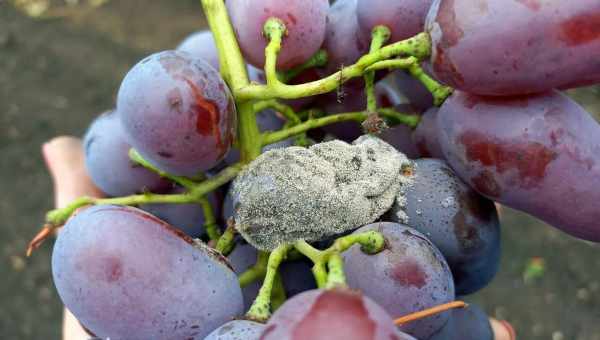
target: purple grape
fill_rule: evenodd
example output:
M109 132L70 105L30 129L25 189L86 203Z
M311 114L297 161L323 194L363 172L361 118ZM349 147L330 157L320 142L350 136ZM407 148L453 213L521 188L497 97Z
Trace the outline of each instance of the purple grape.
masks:
M316 53L324 41L326 25L326 18L329 5L328 0L291 0L287 1L273 0L228 0L226 3L233 27L237 35L242 52L249 63L260 68L264 67L266 40L263 33L263 28L266 21L272 17L278 18L286 25L287 33L283 40L281 50L278 57L277 64L278 69L285 70L301 64L309 59L312 55Z
M448 85L474 94L485 95L512 95L538 93L555 88L564 88L600 82L600 64L597 59L600 54L600 3L596 0L562 1L519 0L515 1L481 0L476 5L470 0L436 0L427 18L427 29L431 35L433 47L432 62L436 77Z
M361 38L362 40L370 42L372 29L376 26L381 25L387 26L391 32L391 36L388 43L395 42L409 38L423 31L426 17L433 0L358 0L357 5L357 12Z
M444 256L453 274L456 294L461 295L470 294L486 286L493 278L498 270L500 258L500 230L498 216L494 203L481 196L463 182L458 177L445 162L435 159L419 159L414 162L414 173L412 185L400 189L402 194L391 210L390 217L393 221L405 223L428 237Z
M113 111L107 111L93 121L84 138L85 160L86 168L94 183L105 193L110 196L124 196L149 191L159 192L170 188L169 182L147 169L131 161L129 157L129 151L131 147L125 140L125 134L117 114Z
M261 333L266 328L264 324L246 320L234 320L227 323L215 330L203 340L259 340Z
M193 56L195 58L200 58L212 66L216 70L220 70L219 54L211 31L203 30L192 34L187 37L177 46L176 50L186 52Z
M360 246L354 246L343 254L348 285L352 288L358 289L378 303L391 315L399 317L454 300L454 286L451 272L445 260L440 252L425 236L413 229L401 224L388 222L369 224L355 231L357 233L374 230L383 234L386 240L386 249L376 255L367 255L360 250ZM446 312L400 326L401 330L420 339L427 338L443 326L448 319L450 314Z
M130 143L145 158L161 169L176 175L194 176L215 166L229 150L235 136L236 120L235 104L229 90L217 71L201 59L194 59L188 52L166 51L151 55L133 67L122 82L118 95L117 104L119 114Z
M163 220L169 224L184 232L186 235L197 238L201 236L205 232L204 227L205 221L202 207L198 204L146 204L139 207L141 209ZM213 192L207 196L213 207L218 207L220 203L218 199L217 194ZM183 188L178 187L170 191L170 193L177 194L185 192Z
M428 158L444 159L444 157L441 146L438 139L439 130L437 124L437 117L439 108L435 107L432 107L423 114L419 123L419 124L412 134L412 140L418 150L419 157Z
M460 92L455 92L440 109L438 116L439 138L446 160L463 180L483 195L495 201L531 214L572 235L589 241L600 242L600 209L595 205L600 199L600 128L591 116L575 102L558 92L550 92L534 96L509 98L486 98Z
M344 288L338 288L329 290L313 290L302 293L287 301L277 311L270 319L260 339L265 340L329 340L333 339L356 340L415 340L414 338L397 330L391 317L376 303L366 296Z
M78 213L69 220L58 236L52 256L52 268L55 285L64 304L86 328L101 338L124 339L202 339L212 331L232 318L241 314L243 306L242 296L236 276L230 268L228 261L218 253L203 245L194 243L191 239L154 216L135 208L119 206L93 206Z
M453 309L451 312L450 318L444 327L443 327L436 333L428 340L495 340L494 335L487 315L481 308L474 304L469 304L467 308Z
M337 0L329 9L327 16L327 20L325 40L323 46L327 53L328 61L325 70L325 74L329 75L340 70L342 66L349 66L355 63L364 53L368 52L368 45L361 40L358 35L359 30L356 12L356 6L357 0Z

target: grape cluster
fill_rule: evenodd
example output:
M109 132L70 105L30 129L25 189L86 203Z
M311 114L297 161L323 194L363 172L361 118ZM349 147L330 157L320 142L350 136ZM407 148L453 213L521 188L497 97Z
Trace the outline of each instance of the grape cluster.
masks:
M212 30L193 33L174 50L155 53L136 64L122 80L115 108L94 120L85 137L85 163L93 181L110 199L81 198L68 207L50 212L43 232L32 243L32 248L63 223L52 253L52 273L60 297L85 328L98 337L123 340L148 339L321 339L494 340L488 316L477 306L448 310L457 297L484 289L498 272L500 255L500 225L496 202L525 211L576 237L600 243L600 209L600 128L586 111L558 90L600 82L600 3L595 0L550 1L446 0L339 0L330 6L327 0L201 0Z

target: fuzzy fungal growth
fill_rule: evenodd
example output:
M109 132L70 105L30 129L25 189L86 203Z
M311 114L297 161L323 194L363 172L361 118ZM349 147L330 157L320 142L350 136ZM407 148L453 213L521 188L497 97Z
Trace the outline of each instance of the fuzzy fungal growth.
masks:
M408 158L383 141L373 136L362 136L351 145L337 140L315 145L309 148L293 147L268 151L251 163L247 169L240 174L233 184L234 215L237 229L249 243L261 250L272 250L279 245L302 239L309 241L317 241L332 235L352 230L376 220L391 207L401 186L406 184L411 179L403 174L402 169L410 164Z

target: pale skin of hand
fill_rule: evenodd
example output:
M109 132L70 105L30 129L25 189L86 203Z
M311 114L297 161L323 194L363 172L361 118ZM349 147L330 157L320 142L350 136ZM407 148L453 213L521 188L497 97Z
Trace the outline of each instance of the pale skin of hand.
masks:
M43 145L42 152L54 184L54 190L55 204L57 208L63 207L78 197L83 196L101 197L105 195L95 186L87 173L84 163L84 152L80 138L61 136L53 139ZM65 308L63 323L63 340L89 340L91 337L81 326L75 317ZM490 318L493 331L494 329L495 340L516 340L516 336L511 326L505 322Z

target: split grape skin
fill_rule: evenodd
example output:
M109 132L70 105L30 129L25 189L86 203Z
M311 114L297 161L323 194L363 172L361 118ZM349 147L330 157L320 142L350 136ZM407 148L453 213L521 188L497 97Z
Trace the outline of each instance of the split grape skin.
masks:
M386 249L374 255L369 255L362 252L359 246L355 245L342 254L344 261L347 283L350 288L358 289L384 308L390 315L399 316L408 314L453 301L455 297L453 278L449 268L441 253L425 236L413 229L401 224L389 222L378 222L357 229L354 233L359 233L372 230L382 233L386 241ZM445 312L400 326L401 330L419 339L426 339L433 334L445 324L449 316L449 312Z
M453 87L473 94L501 96L537 93L557 88L568 88L587 85L600 82L600 3L596 0L564 1L516 0L514 1L480 0L475 7L472 0L436 0L428 15L426 27L432 38L432 62L435 75L439 80Z
M400 223L406 218L406 224L427 236L443 255L452 271L457 295L465 295L474 293L487 285L493 279L499 268L500 256L500 224L494 203L481 196L459 179L452 169L443 161L435 159L421 159L414 161L413 180L409 186L402 188L402 204L395 204L390 211L390 219Z
M269 18L274 17L282 21L286 25L287 33L283 40L282 47L277 60L277 70L286 70L302 64L318 51L325 39L326 19L329 4L327 0L228 0L226 4L232 25L238 38L239 45L247 61L255 67L263 68L265 60L265 49L267 42L263 33L263 26Z
M107 111L96 118L89 127L84 138L85 166L94 184L109 196L124 196L149 191L160 192L168 189L171 184L156 174L138 164L134 163L129 157L129 151L131 146L127 143L125 133L116 111Z
M241 290L236 277L227 260L214 250L198 243L164 222L141 210L131 207L98 205L79 212L70 219L58 236L52 256L52 268L55 285L65 306L92 332L102 338L126 339L130 340L202 338L221 325L242 313L243 303Z
M234 320L229 322L228 322L212 332L203 340L259 340L261 333L266 328L264 324L246 320Z
M600 212L596 204L600 199L600 128L597 122L579 105L557 91L537 95L508 98L487 98L456 91L441 107L438 116L439 138L446 160L462 179L481 194L495 201L528 213L576 237L593 242L600 242Z
M220 65L218 52L212 32L208 30L202 30L194 33L185 38L177 47L176 50L186 52L193 56L193 57L202 59L211 65L216 70L220 70Z
M270 318L260 338L262 340L329 340L333 339L356 340L368 339L377 340L415 340L413 337L399 331L394 324L392 318L374 301L358 292L352 291L346 288L335 288L327 290L321 289L304 292L287 301Z
M117 101L118 111L130 143L146 160L162 170L174 175L185 176L194 176L215 166L228 152L235 138L236 124L236 111L233 98L227 86L216 70L202 59L195 58L186 52L166 51L151 55L134 66L125 77L119 90Z
M418 125L412 134L412 139L418 150L419 156L423 158L431 158L444 159L444 155L438 139L439 130L437 124L437 117L439 108L435 107L432 107L423 114Z
M423 29L428 11L433 1L431 0L358 0L356 8L360 30L360 37L365 41L370 41L373 28L379 25L387 26L391 32L389 43L391 43L407 39L423 31Z
M440 329L437 333L432 336L429 340L494 340L494 333L487 315L480 307L474 304L470 304L465 308L453 309L450 313L450 317L445 326Z

